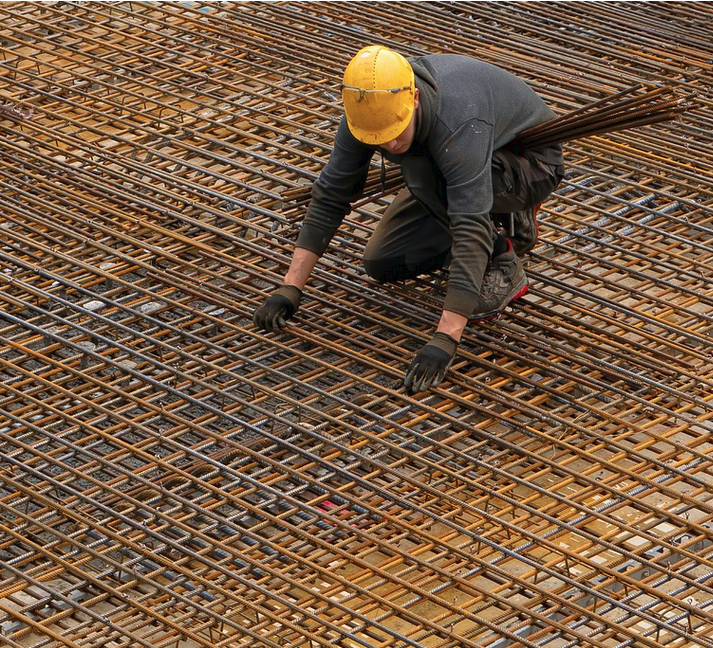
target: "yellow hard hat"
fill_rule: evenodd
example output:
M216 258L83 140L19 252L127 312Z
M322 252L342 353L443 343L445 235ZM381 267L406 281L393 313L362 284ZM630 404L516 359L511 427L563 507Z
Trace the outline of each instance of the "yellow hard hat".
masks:
M355 55L346 68L341 87L347 122L351 132L361 142L372 145L384 144L399 136L407 127L413 115L415 96L414 74L411 65L403 56L382 46L372 45L362 49Z

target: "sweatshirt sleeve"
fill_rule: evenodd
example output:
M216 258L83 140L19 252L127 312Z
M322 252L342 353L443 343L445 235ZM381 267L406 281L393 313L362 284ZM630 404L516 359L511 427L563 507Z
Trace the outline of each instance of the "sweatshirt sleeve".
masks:
M493 247L493 229L490 219L490 212L493 202L491 168L491 161L493 150L493 128L489 123L478 120L470 120L448 137L435 153L434 160L443 174L447 186L448 214L453 241L450 274L444 308L470 318L480 293L482 281Z
M327 164L312 187L311 200L306 216L296 243L296 247L308 249L321 257L324 253L336 231L351 208L351 204L357 200L363 191L370 163L374 150L365 146L354 137L349 130L346 119L342 118L335 138L334 147Z

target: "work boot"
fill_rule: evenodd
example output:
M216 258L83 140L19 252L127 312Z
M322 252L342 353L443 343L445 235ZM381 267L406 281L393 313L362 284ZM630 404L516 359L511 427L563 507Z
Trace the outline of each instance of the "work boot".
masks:
M512 301L523 296L528 291L528 281L521 263L513 248L512 244L508 244L508 251L495 257L488 265L483 280L481 291L480 300L476 307L478 311L471 315L470 320L472 322L487 320L499 316Z
M536 216L541 203L532 207L519 211L508 214L499 214L497 218L498 223L505 229L507 237L511 240L515 253L518 257L522 257L527 253L534 248L538 240L539 230Z

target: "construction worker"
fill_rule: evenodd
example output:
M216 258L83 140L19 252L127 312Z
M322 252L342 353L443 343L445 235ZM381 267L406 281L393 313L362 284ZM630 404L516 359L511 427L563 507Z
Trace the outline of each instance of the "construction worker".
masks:
M493 318L527 291L528 284L520 258L537 244L538 230L535 208L556 188L564 173L561 146L519 151L513 142L521 131L556 117L539 96L522 80L491 64L461 55L430 55L409 59L384 47L373 45L360 50L347 66L341 87L345 113L336 135L333 152L312 189L312 199L283 285L253 313L256 327L277 332L298 309L305 283L354 201L360 197L374 151L379 151L386 159L399 163L407 187L397 194L376 227L364 251L363 264L368 275L382 282L399 281L449 266L449 277L442 314L433 338L420 350L406 371L405 386L414 393L439 385L452 363L463 331L468 322Z

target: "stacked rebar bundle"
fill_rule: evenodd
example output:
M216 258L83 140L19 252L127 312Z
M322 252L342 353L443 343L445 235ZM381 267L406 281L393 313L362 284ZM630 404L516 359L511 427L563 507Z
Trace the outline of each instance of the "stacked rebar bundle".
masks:
M524 149L550 146L588 137L632 129L672 120L678 115L695 107L695 104L686 98L674 97L674 90L670 87L660 87L647 90L642 94L643 84L639 84L594 102L551 121L538 125L520 133L514 144Z
M638 84L584 106L551 121L540 124L520 133L510 146L516 150L521 151L526 149L541 148L584 138L638 128L672 120L678 115L695 108L696 104L687 97L676 97L672 87L647 88L642 84ZM366 202L381 196L395 193L405 186L398 168L391 167L384 173L377 170L370 171L362 194ZM290 218L294 219L304 213L304 208L310 201L310 185L283 191L282 196L291 210Z

